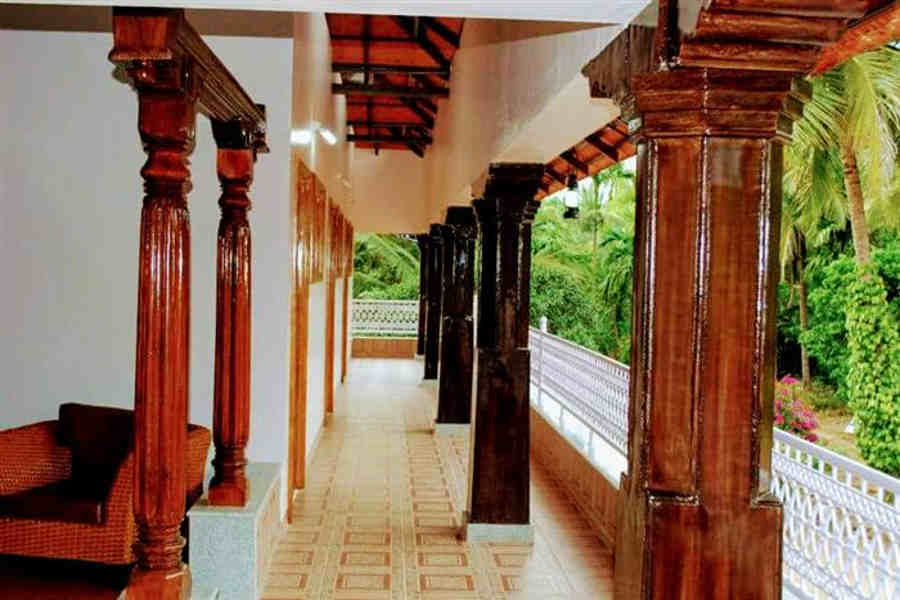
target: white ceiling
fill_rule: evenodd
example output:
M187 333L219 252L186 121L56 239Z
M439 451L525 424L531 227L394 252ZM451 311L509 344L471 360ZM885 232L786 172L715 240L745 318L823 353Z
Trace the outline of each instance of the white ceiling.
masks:
M16 0L17 3L36 4L107 5L233 9L314 12L332 12L480 18L492 18L609 23L627 23L646 6L648 0L397 0L118 0L114 2L91 0Z

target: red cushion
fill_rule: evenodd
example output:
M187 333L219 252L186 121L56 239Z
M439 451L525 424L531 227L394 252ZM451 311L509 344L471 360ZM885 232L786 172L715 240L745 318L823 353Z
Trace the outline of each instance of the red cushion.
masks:
M80 485L70 480L55 483L13 494L0 497L0 515L7 517L91 524L103 524L106 518L105 504L102 498L97 496L97 491Z

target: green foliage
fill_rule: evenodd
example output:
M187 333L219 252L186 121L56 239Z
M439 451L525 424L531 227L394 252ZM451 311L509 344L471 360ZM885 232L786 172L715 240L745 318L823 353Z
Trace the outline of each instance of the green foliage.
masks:
M404 236L377 234L362 234L356 236L355 246L353 292L354 298L410 300L417 299L419 292L419 255L417 242Z
M857 441L861 454L869 465L895 476L900 475L900 333L897 320L887 301L887 293L882 280L873 268L857 271L847 291L848 304L847 323L849 350L849 365L847 381L850 395L850 404L858 421Z
M551 332L564 338L627 363L630 359L632 278L634 235L634 170L618 165L580 183L580 218L573 220L562 219L563 207L559 197L546 198L537 214L533 228L533 253L531 299L531 321L536 327L541 316L547 316Z

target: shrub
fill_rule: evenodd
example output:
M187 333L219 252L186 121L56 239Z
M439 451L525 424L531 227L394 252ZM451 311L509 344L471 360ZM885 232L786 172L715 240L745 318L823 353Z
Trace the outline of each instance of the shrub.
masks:
M848 289L847 327L849 352L848 387L851 407L857 419L857 444L864 459L871 466L895 476L900 475L900 333L894 312L888 303L886 290L881 278L872 268L860 271Z
M800 381L790 376L786 376L776 382L775 389L775 426L796 435L810 442L816 442L819 436L814 432L818 427L819 423L813 411L806 406L806 393Z

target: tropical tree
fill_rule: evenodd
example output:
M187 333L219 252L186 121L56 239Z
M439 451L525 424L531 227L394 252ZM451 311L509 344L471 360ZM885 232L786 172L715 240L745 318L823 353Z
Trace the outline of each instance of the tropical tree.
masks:
M418 246L415 241L405 236L378 234L361 234L356 236L354 260L354 297L376 299L414 299L418 298L419 260Z
M852 58L831 71L812 80L813 100L805 106L803 118L796 123L793 156L805 159L806 164L795 162L793 174L790 165L787 173L791 186L812 188L809 194L798 194L798 211L809 219L828 213L835 222L849 218L857 264L863 267L871 262L870 221L877 219L879 225L895 225L900 218L900 209L891 199L898 154L897 139L900 128L900 52L887 47ZM843 175L840 187L834 176L838 165Z

